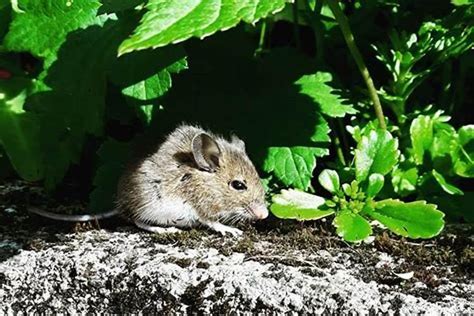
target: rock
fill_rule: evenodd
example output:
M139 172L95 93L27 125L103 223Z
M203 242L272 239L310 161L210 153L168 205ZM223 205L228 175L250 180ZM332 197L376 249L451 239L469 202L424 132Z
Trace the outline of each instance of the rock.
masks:
M474 313L472 297L456 296L452 293L473 293L473 282L443 284L443 290L446 294L435 301L407 293L399 286L393 286L364 279L360 272L364 264L357 263L347 253L335 254L326 250L312 251L299 250L281 251L271 251L271 245L268 241L256 242L251 247L261 250L256 254L241 252L231 249L239 240L206 234L197 238L203 239L190 244L173 242L165 243L160 238L128 228L121 232L112 232L103 230L72 234L57 233L55 241L47 242L36 250L21 249L11 253L0 264L0 312L10 314L22 311L28 313L120 313L197 312L217 314L235 312L292 312L317 314L328 313L360 313L441 314ZM377 256L377 262L388 261L391 265L394 259L384 254ZM15 246L15 242L4 240L3 245Z

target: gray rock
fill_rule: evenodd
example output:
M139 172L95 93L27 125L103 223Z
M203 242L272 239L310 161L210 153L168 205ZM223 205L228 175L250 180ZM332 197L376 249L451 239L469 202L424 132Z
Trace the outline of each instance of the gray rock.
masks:
M144 312L201 312L205 313L254 312L291 312L316 314L329 313L390 313L410 314L425 313L430 315L437 314L474 313L474 304L472 299L447 295L435 302L403 292L400 288L361 279L360 272L361 265L353 262L348 254L332 255L327 250L313 251L268 252L270 255L252 255L236 252L224 253L205 244L189 247L170 244L160 244L150 235L133 231L119 232L109 232L103 230L65 235L58 234L59 242L51 243L39 250L21 250L0 263L0 311L4 313L27 312L61 313ZM445 293L473 293L473 281L469 281L456 290L461 285L448 282L442 285ZM255 243L254 248L267 249L272 246L267 242ZM380 256L380 261L390 263L394 260L385 254ZM15 243L5 240L4 245L14 247Z

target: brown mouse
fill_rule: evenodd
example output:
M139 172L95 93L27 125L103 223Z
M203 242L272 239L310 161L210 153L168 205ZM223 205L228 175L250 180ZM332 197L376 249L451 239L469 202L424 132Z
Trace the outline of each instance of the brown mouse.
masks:
M244 142L235 136L228 140L195 126L181 125L166 138L157 151L126 170L119 181L117 195L117 208L133 220L137 226L150 231L155 231L155 227L165 226L188 227L203 225L223 234L240 235L242 232L236 228L230 227L224 223L232 224L242 220L264 219L269 215L265 205L264 192L258 173L246 153Z
M116 209L102 214L94 215L68 215L56 214L35 208L29 209L34 213L57 220L84 221L109 217L120 213L133 220L138 227L153 232L168 231L162 227L192 227L204 225L222 234L230 233L234 236L242 234L239 229L227 226L243 220L265 219L269 214L265 205L264 192L258 173L246 153L244 142L235 136L228 140L195 126L181 125L171 133L156 151L131 165L121 176L117 189Z

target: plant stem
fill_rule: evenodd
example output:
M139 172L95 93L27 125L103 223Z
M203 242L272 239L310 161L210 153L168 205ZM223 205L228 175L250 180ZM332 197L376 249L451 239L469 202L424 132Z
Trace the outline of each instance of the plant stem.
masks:
M338 0L326 0L326 1L334 15L337 22L340 28L347 45L357 65L366 84L369 94L374 106L374 110L378 120L379 124L382 129L386 129L386 125L382 108L379 98L372 79L365 63L359 50L356 45L353 35L346 17L342 11L339 5Z
M264 49L265 42L266 28L267 24L266 20L263 20L262 23L260 31L260 34L258 46L255 52L255 54L256 56L262 53Z
M343 152L341 142L335 130L334 131L334 144L336 148L336 151L338 158L343 166L347 166L346 163L346 161ZM334 124L333 125L334 127Z

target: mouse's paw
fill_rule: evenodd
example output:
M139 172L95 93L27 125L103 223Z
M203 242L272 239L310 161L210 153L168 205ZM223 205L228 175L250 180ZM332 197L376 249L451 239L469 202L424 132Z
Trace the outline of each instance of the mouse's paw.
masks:
M133 221L135 222L136 226L144 230L149 232L161 234L172 233L179 233L183 231L175 227L169 226L171 227L154 226L146 224L137 220Z
M216 222L210 222L206 223L205 223L208 227L219 233L223 236L227 234L229 234L233 236L233 237L237 237L242 236L243 232L242 230L232 227Z

